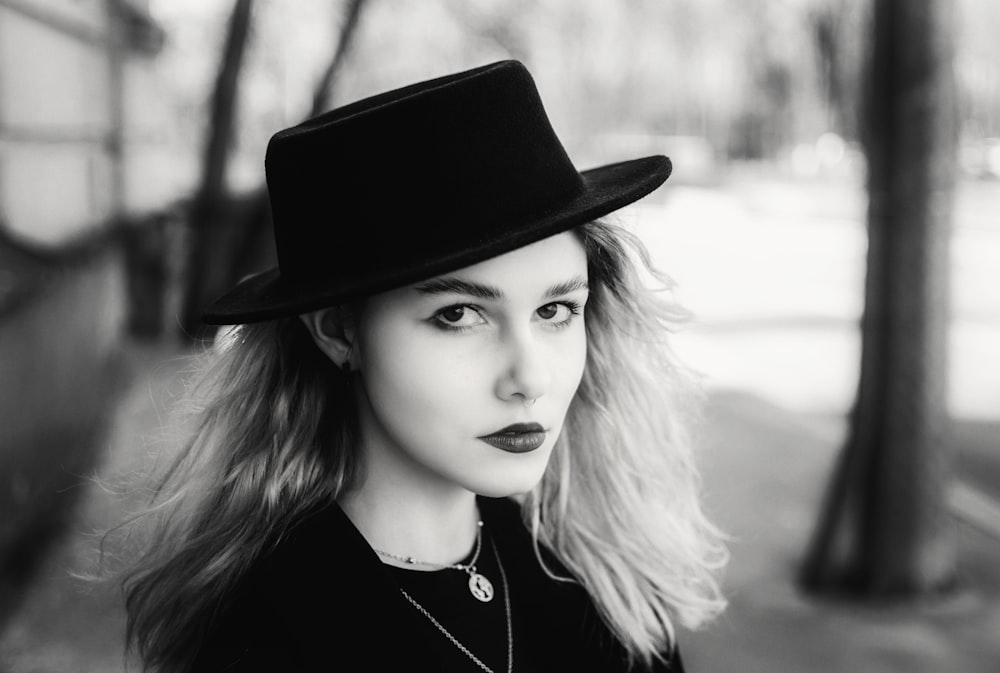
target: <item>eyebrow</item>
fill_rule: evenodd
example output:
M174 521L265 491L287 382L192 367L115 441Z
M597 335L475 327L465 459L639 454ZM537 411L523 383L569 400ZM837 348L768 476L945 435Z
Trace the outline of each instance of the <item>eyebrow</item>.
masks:
M587 281L579 276L572 279L561 283L555 284L549 288L545 296L551 298L566 295L578 291L586 291L590 289Z
M415 286L415 290L420 293L429 295L446 294L454 294L465 295L491 301L504 301L504 294L499 288L454 277L444 277L429 280ZM555 284L549 287L545 294L546 298L558 297L578 291L589 289L587 281L579 276L569 280Z

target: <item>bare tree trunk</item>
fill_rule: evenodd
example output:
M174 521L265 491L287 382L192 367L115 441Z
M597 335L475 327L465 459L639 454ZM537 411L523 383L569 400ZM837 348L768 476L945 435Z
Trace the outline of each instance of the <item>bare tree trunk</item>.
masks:
M262 188L253 194L239 210L231 241L225 244L236 252L220 293L244 276L276 265L276 257L271 229L270 208L266 189ZM312 108L307 116L312 117L324 111L329 105L337 75L343 66L355 35L362 9L367 0L349 0L340 29L337 46L330 62L314 88Z
M275 257L273 239L270 233L270 210L266 190L262 189L239 203L232 203L225 189L224 178L235 115L235 105L238 76L248 34L252 0L236 0L229 26L229 32L213 98L211 131L206 153L202 185L192 207L191 222L191 257L182 312L182 328L185 334L196 338L202 331L200 312L242 277L273 265ZM348 54L365 0L348 0L335 53L316 86L310 116L321 113L328 103L336 77Z
M873 49L867 75L867 101L862 122L868 160L869 242L862 336L861 376L849 434L799 581L807 591L886 598L917 595L946 589L954 580L955 558L954 528L944 505L951 460L946 402L949 242L955 174L956 118L952 64L954 49L953 11L951 0L874 0Z
M346 58L354 37L362 8L366 0L349 0L340 32L336 50L327 68L320 79L315 89L310 117L320 114L325 110L329 102L336 77Z
M816 49L823 100L827 113L827 126L846 138L857 138L857 115L853 107L858 92L855 72L857 68L855 51L847 39L858 29L852 20L857 12L857 5L846 0L830 0L816 6L808 15L811 24L813 43Z
M226 289L228 277L227 269L231 267L230 257L225 246L220 244L226 237L219 234L226 228L228 195L225 184L225 174L234 127L239 76L248 37L253 0L235 0L229 21L227 37L212 97L210 125L203 163L202 183L193 201L190 217L190 257L186 277L184 297L181 309L181 327L187 335L196 336L201 330L200 312L208 303Z

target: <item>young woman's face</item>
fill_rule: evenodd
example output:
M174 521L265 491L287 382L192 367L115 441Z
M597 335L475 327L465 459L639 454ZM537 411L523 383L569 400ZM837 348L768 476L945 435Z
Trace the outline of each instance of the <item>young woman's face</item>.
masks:
M493 497L527 492L540 480L583 372L587 353L583 309L588 296L586 250L575 235L567 232L452 273L373 297L365 303L354 329L354 366L359 370L361 386L360 414L362 445L369 468L393 471L411 484L424 482L431 488L458 488Z

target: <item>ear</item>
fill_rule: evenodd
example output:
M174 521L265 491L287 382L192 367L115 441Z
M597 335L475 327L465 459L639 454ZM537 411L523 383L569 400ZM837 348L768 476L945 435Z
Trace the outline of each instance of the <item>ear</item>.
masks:
M353 321L346 311L338 307L323 309L298 316L309 331L318 348L338 367L342 368L346 367L353 368L354 350L353 346L355 331Z

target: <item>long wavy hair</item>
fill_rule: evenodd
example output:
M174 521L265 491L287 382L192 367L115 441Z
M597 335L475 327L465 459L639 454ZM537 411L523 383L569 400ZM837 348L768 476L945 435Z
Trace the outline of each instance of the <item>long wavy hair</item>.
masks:
M633 659L649 663L673 646L675 621L694 628L724 609L717 576L727 557L721 534L703 515L688 429L701 397L688 372L681 367L664 339L686 316L667 299L670 293L648 290L643 267L669 289L669 281L655 272L640 241L617 225L598 220L577 228L587 250L591 295L586 306L587 360L584 375L544 476L522 502L524 520L538 547L549 550L587 590L605 621ZM200 358L189 398L190 434L156 484L146 509L136 520L147 533L141 553L124 576L128 643L147 669L183 672L235 585L261 555L281 541L283 535L306 510L335 498L359 482L355 402L343 373L320 352L298 317L236 327Z

